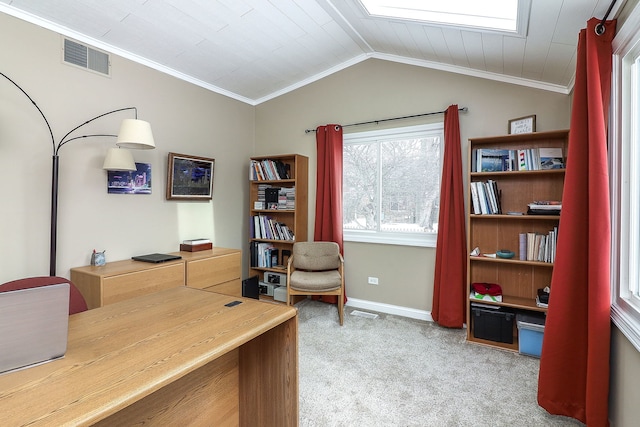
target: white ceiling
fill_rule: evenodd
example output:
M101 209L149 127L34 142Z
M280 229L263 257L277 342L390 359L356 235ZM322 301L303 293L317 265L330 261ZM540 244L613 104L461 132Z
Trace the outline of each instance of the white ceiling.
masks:
M369 58L376 58L492 79L568 94L573 84L576 45L579 31L591 17L603 18L611 0L531 0L531 13L526 38L368 17L356 0L0 0L0 11L34 23L100 49L123 56L189 81L208 89L254 105L273 98ZM609 18L613 17L625 0L618 0Z

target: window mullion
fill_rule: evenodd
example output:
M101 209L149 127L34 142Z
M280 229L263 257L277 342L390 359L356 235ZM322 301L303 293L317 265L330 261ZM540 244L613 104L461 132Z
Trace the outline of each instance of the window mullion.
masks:
M382 179L382 172L383 168L382 161L382 143L379 139L376 144L377 150L377 164L378 168L377 175L377 193L376 195L377 199L375 204L377 207L377 212L376 231L380 232L382 228L382 217L383 209L382 188L383 184Z

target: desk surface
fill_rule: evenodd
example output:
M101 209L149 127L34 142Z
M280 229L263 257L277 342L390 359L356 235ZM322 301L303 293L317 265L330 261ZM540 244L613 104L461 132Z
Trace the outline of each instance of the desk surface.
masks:
M296 309L282 305L269 304L188 288L181 287L166 290L70 316L68 348L64 358L38 366L0 376L0 410L4 425L81 425L90 424L111 415L221 356L239 347L267 331L296 316ZM223 304L239 299L242 303L230 308Z

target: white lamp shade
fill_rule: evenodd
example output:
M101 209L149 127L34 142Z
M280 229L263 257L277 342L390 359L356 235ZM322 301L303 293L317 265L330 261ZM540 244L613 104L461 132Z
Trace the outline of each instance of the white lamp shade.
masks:
M103 170L116 171L136 171L136 166L134 160L130 151L126 149L113 148L109 148L103 165Z
M148 122L136 119L124 119L122 122L116 143L119 147L133 149L155 149L155 144L150 125Z

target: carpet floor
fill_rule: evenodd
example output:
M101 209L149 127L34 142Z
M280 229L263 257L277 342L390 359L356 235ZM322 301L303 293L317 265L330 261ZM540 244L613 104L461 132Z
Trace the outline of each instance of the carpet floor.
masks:
M301 427L415 426L584 426L572 418L549 415L536 401L539 359L511 352L480 346L466 342L466 331L443 328L434 323L380 313L375 319L356 314L364 312L346 306L344 326L339 326L336 306L305 299L296 305L299 315L299 412Z

